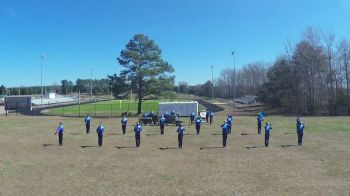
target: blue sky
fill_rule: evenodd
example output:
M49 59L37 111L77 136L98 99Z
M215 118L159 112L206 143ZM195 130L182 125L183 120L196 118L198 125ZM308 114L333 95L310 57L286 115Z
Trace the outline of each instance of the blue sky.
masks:
M74 81L78 78L90 78L90 68L93 68L93 78L102 78L113 73L119 73L121 66L117 63L116 59L129 40L137 33L144 33L156 41L162 50L164 59L173 64L175 69L176 83L183 81L193 84L202 83L211 78L211 65L214 65L214 77L218 76L223 69L233 66L233 58L230 51L236 51L236 66L240 67L245 64L256 61L273 62L275 58L283 53L283 44L288 40L292 43L296 43L301 37L302 32L309 26L319 27L326 31L333 31L338 38L350 38L350 1L344 0L178 0L100 0L62 0L58 1L36 0L0 0L0 83L8 87L40 85L40 55L45 54L47 58L44 63L44 85L59 83L63 78Z

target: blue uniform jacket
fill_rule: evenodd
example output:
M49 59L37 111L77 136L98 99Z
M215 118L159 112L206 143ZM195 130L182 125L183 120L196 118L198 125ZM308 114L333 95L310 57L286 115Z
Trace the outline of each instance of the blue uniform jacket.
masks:
M258 116L257 121L260 126L263 120L263 118L259 117Z
M90 124L91 120L91 117L86 117L85 119L85 123L88 124Z
M166 111L163 116L165 117L163 118L165 118L170 114Z
M178 135L183 135L185 130L185 128L184 127L180 127L177 129Z
M225 123L221 125L222 129L222 134L228 134L228 129L229 125L226 123Z
M122 118L121 121L122 125L127 125L127 123L128 119L126 118Z
M136 125L134 128L135 135L136 134L140 134L142 131L142 127L140 125Z
M305 126L301 124L298 126L298 132L299 134L303 134Z
M101 125L97 127L96 132L99 134L103 134L104 130L104 127Z
M227 118L227 123L230 125L232 125L232 120L234 120L230 117Z
M165 125L165 118L163 116L160 120L160 124L163 125Z
M64 131L64 127L65 126L61 125L57 127L56 132L58 134L65 132Z
M265 134L270 134L270 133L272 129L273 128L268 125L266 125L265 128Z
M200 120L202 119L196 119L196 121L195 122L197 127L200 126L201 126L202 121Z

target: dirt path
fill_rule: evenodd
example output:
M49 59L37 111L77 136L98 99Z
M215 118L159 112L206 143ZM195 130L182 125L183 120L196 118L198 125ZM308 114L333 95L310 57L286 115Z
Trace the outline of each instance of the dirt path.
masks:
M200 104L204 106L207 110L217 113L218 112L224 111L226 109L222 107L211 103L206 101L202 99L195 99L195 101L196 101Z

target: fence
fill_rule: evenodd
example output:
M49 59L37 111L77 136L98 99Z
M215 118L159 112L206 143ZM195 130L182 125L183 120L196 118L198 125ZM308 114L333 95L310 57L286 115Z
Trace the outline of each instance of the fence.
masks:
M138 102L132 103L126 103L120 102L116 104L98 104L100 103L93 104L83 104L71 106L65 106L57 108L50 109L43 112L43 114L52 115L65 116L69 117L70 116L80 117L89 114L94 117L120 117L125 111L129 115L136 115L138 107ZM157 112L159 107L159 103L142 103L141 109L142 113L146 112L148 113L152 111Z

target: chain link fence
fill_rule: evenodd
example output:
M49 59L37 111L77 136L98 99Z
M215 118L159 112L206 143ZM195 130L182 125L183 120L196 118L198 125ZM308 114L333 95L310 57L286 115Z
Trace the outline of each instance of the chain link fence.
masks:
M120 102L116 104L98 104L100 103L92 104L82 104L71 106L65 106L51 109L41 112L45 115L53 115L69 117L80 117L88 115L95 117L120 117L123 113L127 113L127 116L136 115L138 107L138 102L132 103L126 103ZM142 103L141 109L142 113L146 112L148 113L152 111L157 112L159 107L159 103Z

